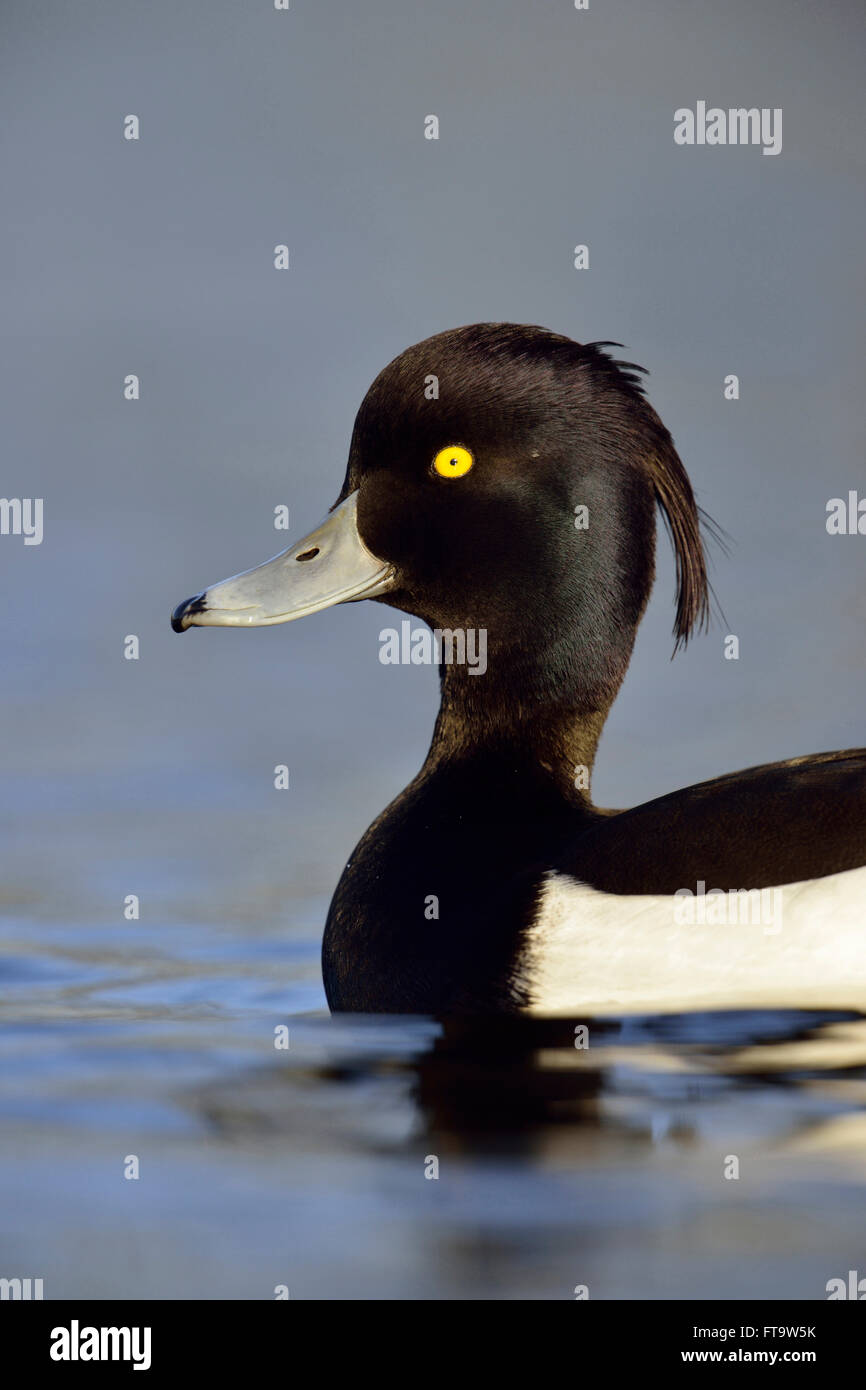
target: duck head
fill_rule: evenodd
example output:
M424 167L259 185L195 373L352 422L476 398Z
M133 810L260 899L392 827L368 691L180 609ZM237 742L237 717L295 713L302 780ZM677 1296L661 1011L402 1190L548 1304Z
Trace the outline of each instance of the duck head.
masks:
M179 605L171 620L176 632L195 626L258 626L286 622L341 602L373 598L417 616L435 629L485 630L488 668L483 680L473 681L457 666L442 667L444 695L484 720L495 705L497 720L551 701L603 719L624 675L654 578L655 507L660 506L675 548L678 587L674 631L677 646L707 617L707 579L695 496L667 431L644 396L637 367L612 360L601 344L583 345L538 327L481 323L435 335L401 353L373 382L357 413L342 492L324 523L292 547L255 569L221 582Z

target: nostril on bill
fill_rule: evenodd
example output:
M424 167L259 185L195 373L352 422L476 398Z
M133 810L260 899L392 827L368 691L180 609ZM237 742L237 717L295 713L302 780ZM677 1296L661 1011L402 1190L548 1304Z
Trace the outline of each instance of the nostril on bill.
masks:
M314 547L309 550L304 552L296 557L296 560L300 562L310 560L316 557L319 553L319 547Z

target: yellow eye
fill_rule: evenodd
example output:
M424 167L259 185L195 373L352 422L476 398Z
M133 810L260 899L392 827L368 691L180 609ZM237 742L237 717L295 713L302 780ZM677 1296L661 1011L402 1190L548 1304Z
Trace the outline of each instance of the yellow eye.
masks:
M460 477L469 472L473 466L474 460L472 453L464 447L459 445L452 445L440 450L436 455L433 462L433 467L436 473L446 478Z

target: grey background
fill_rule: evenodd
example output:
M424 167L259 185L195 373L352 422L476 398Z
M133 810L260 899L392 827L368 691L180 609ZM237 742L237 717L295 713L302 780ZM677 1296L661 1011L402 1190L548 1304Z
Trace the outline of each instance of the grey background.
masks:
M261 920L285 931L298 919L315 936L330 890L358 835L422 762L436 706L436 672L378 664L378 630L395 619L378 604L348 606L284 628L172 635L167 614L185 596L280 549L318 521L340 487L354 413L374 374L408 343L456 324L491 319L537 322L581 340L616 338L651 372L649 395L674 436L703 505L734 539L730 559L716 552L713 579L727 619L670 664L673 568L662 536L657 587L625 686L603 738L594 787L598 802L625 805L740 766L863 742L866 537L827 537L826 499L866 485L862 413L863 13L852 3L611 4L576 13L568 0L302 3L278 14L266 3L4 3L2 23L3 494L45 497L43 546L2 537L3 899L33 915L112 921L125 892L142 893L151 919ZM771 159L755 148L676 148L672 111L696 103L784 107L784 151ZM274 763L290 764L292 791L272 790ZM290 535L273 532L273 506L291 506ZM125 373L141 375L141 402L123 401ZM588 242L592 269L573 271L572 247ZM274 244L291 246L291 271L272 269ZM140 662L122 659L124 634L141 636ZM740 661L722 660L725 632L740 635ZM740 402L722 399L725 373L741 376ZM141 141L122 140L123 116L141 117ZM441 140L423 139L423 118L439 115Z

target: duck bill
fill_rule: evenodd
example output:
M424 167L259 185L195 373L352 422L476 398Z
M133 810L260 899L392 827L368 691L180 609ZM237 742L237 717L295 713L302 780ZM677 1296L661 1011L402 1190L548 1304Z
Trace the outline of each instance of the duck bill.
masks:
M357 525L357 490L336 508L321 525L300 542L257 567L216 584L178 605L172 616L172 628L179 633L192 626L224 626L247 627L272 625L287 622L338 604L382 595L394 586L393 568L373 555L363 543Z

